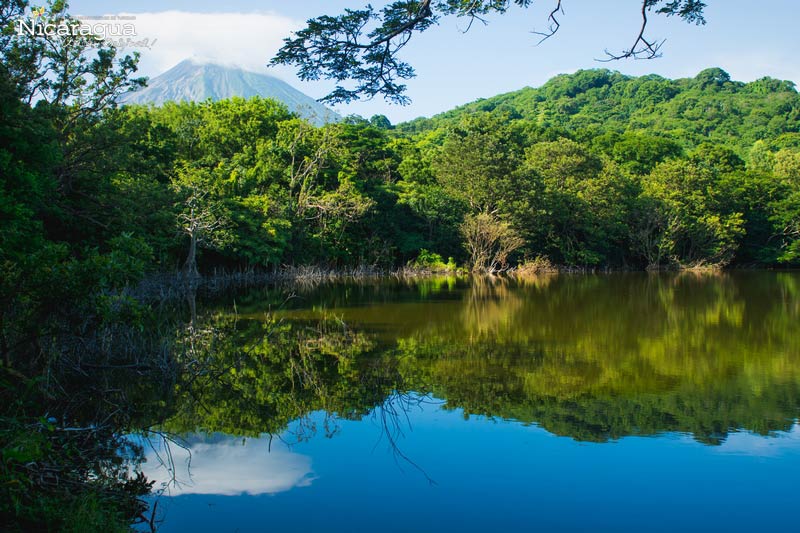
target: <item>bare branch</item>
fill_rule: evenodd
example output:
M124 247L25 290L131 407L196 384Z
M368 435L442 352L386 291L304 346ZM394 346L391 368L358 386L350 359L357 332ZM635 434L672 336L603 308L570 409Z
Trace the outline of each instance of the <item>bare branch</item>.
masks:
M558 13L564 14L562 3L562 0L558 0L556 7L551 11L548 17L550 24L548 31L542 32L532 31L533 35L538 35L542 37L536 45L539 45L557 33L560 27L560 23L556 17Z
M650 8L652 4L652 0L643 0L641 11L642 22L640 29L632 46L627 50L623 50L621 54L613 54L606 49L605 52L608 57L605 59L599 59L596 61L607 62L629 58L640 59L652 59L662 56L659 52L665 40L657 41L652 42L645 38L644 35L648 22L647 12Z

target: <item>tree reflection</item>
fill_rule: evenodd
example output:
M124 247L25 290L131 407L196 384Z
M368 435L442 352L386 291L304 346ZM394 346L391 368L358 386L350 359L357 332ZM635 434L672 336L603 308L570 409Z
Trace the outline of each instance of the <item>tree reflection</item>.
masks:
M462 408L464 412L536 423L553 432L582 440L603 441L633 434L645 435L668 431L689 432L702 442L719 443L730 430L745 429L763 434L790 428L800 405L800 337L796 294L787 293L787 281L756 277L745 280L731 276L654 276L564 277L539 285L529 283L524 287L492 286L478 285L464 296L466 310L483 301L480 311L466 311L459 325L450 324L397 340L404 363L403 372L415 386L446 399L449 408ZM493 327L490 335L476 336L474 317L481 311ZM796 282L796 276L788 276L789 286Z
M180 399L176 411L163 426L174 433L199 431L209 433L216 432L253 437L267 433L276 434L283 432L290 423L318 410L329 413L332 418L321 427L329 437L335 432L335 418L356 419L368 413L399 387L400 380L395 359L375 351L376 345L367 333L355 331L336 319L326 317L316 321L279 321L267 316L262 320L243 320L232 314L210 312L199 320L184 342L192 346L185 353L195 354L178 389ZM300 439L321 429L308 421L297 424L295 431Z
M720 444L731 431L746 430L763 435L789 429L800 411L800 300L797 275L652 275L580 276L551 275L518 281L474 278L466 289L460 281L421 286L373 285L326 287L306 293L298 311L264 313L253 300L244 313L224 306L199 306L177 343L184 358L170 415L159 427L175 434L218 433L242 437L275 435L290 443L338 433L341 420L360 420L369 415L378 421L390 450L405 464L416 466L400 447L409 413L433 397L443 399L445 409L539 425L552 433L586 441L603 442L632 435L684 432L707 444Z

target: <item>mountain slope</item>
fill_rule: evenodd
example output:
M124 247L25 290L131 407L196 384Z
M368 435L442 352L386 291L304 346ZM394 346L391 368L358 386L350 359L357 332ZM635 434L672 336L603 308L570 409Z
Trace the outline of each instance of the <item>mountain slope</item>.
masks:
M340 116L316 101L283 81L271 76L213 63L201 63L191 60L184 60L173 68L149 80L147 88L124 95L119 102L125 104L149 104L160 105L169 101L202 101L210 99L215 101L236 96L247 98L257 96L275 99L284 103L291 110L317 124L339 120Z
M637 131L672 138L688 149L710 140L731 147L743 154L758 140L783 138L787 142L800 131L800 96L791 81L783 81L766 77L749 83L733 81L726 72L718 68L708 68L694 77L673 80L654 75L634 77L603 69L579 71L575 73L556 76L539 88L529 87L513 92L475 101L429 118L422 118L396 126L398 130L409 133L428 131L457 122L464 116L476 112L484 111L505 116L510 120L522 119L539 127L560 129L570 134L590 138L600 133Z

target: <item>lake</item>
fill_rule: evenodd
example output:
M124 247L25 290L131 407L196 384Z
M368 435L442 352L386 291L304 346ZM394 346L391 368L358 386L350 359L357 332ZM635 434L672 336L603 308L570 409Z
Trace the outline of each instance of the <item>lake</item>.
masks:
M158 499L159 531L563 531L786 530L796 529L797 485L800 473L800 274L791 271L657 274L553 275L517 280L448 277L419 280L391 280L270 287L197 302L192 345L206 362L162 429L177 438L170 445L157 434L147 439L145 472L164 492Z

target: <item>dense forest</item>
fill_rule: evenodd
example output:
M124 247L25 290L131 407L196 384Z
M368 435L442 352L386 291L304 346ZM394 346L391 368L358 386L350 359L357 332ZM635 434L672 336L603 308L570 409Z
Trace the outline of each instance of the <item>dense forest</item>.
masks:
M398 267L426 252L423 263L438 254L476 271L500 271L538 257L566 267L655 268L741 265L791 265L799 259L800 98L791 83L766 78L747 84L734 82L720 69L708 69L692 79L671 81L653 76L633 78L602 70L559 76L542 87L480 101L435 117L392 127L384 117L357 118L317 128L291 114L278 102L258 99L111 108L59 134L46 106L28 107L7 93L4 141L4 191L4 252L14 264L45 242L57 254L49 260L118 262L121 278L149 271L302 265Z
M334 269L365 267L385 271L403 267L494 273L560 269L662 269L796 266L800 260L800 98L792 83L766 78L750 83L734 82L720 69L705 70L692 79L636 78L601 69L556 77L543 86L476 102L434 117L394 126L384 117L352 118L318 127L292 114L280 103L259 98L170 104L159 107L114 105L120 94L145 83L135 77L136 57L117 58L114 49L100 48L88 57L89 38L77 37L56 43L11 38L7 23L24 10L26 1L0 14L0 177L0 419L2 528L23 529L46 522L55 530L90 519L92 529L111 530L143 512L138 496L150 489L145 479L134 477L119 449L130 445L120 438L154 403L163 407L181 376L199 374L195 367L180 369L177 354L198 349L198 326L170 322L135 290L164 272L194 281L215 271L272 270L309 264ZM372 348L366 339L333 334L346 360ZM288 332L263 349L276 351L276 367L301 344ZM396 384L385 381L377 366L373 402L351 408L357 413L374 405ZM455 399L460 385L440 380L417 388L443 387ZM118 386L132 381L125 372L148 373L135 390ZM410 344L422 367L432 354ZM466 397L454 404L491 413ZM438 374L438 362L431 361L425 373ZM295 406L285 418L304 412ZM325 370L340 377L340 367Z

